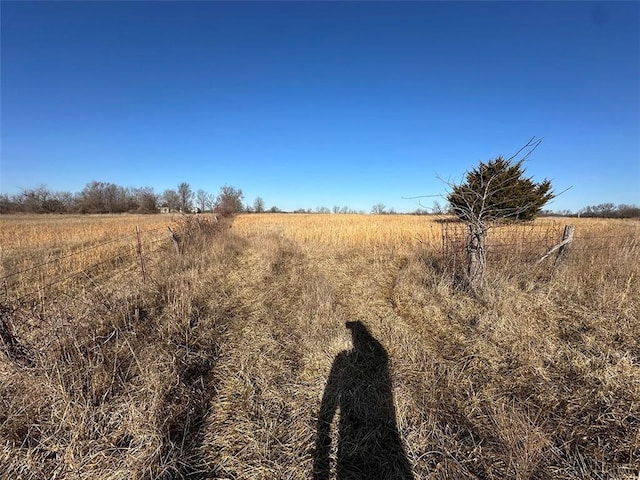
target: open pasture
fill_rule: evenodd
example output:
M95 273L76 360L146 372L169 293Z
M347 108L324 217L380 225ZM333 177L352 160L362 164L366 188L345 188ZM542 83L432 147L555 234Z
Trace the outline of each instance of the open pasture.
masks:
M172 479L176 478L275 479L383 478L388 479L636 479L640 473L640 298L638 221L569 219L576 227L576 244L558 267L547 261L537 266L512 256L489 270L486 288L475 297L456 289L442 257L442 228L432 217L406 216L255 214L236 217L230 228L165 216L69 217L1 217L4 272L15 258L38 262L54 249L88 248L94 242L109 242L109 231L125 237L140 229L158 229L160 247L149 257L146 279L140 275L134 243L130 242L131 255L105 275L86 274L84 282L61 286L18 301L10 292L2 305L2 351L0 357L0 478ZM540 219L534 232L560 232L568 219ZM172 223L182 235L182 253L177 255L163 230ZM82 259L92 266L99 257Z
M94 276L96 271L116 273L118 269L129 266L136 255L138 231L142 242L149 247L167 238L167 226L176 228L178 216L169 215L5 215L0 218L0 275L3 279L6 295L11 290L11 297L19 297L67 276L91 271Z

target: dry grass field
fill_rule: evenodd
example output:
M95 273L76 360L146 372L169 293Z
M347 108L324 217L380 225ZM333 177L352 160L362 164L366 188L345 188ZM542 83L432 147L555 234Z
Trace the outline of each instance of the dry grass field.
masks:
M107 278L124 273L134 267L131 261L137 250L137 230L144 246L155 251L167 238L167 227L177 228L182 216L166 215L4 215L0 221L0 276L5 282L4 288L10 291L14 298L37 291L40 296L53 293L46 291L55 286L65 294L73 283L85 283L88 277L93 282L102 283Z
M457 289L442 253L442 227L430 217L406 216L243 214L231 223L163 216L1 217L0 366L0 478L13 479L417 479L640 479L640 224L636 221L570 219L576 226L576 244L559 266L494 254L484 290L475 297ZM136 252L135 225L142 230L147 272L143 282ZM535 232L561 232L564 220L541 219ZM177 255L165 232L168 225L180 233L182 253ZM116 249L91 246L118 240Z

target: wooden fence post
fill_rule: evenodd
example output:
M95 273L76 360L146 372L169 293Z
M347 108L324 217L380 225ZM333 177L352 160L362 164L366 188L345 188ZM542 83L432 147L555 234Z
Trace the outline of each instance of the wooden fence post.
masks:
M573 240L575 229L575 225L565 225L562 240L555 259L554 266L558 264L566 254L567 250L568 250L570 245Z
M573 240L573 236L575 231L575 225L565 225L561 242L552 248L536 262L536 266L541 263L554 252L557 252L555 262L554 260L554 265L558 265L561 259L565 256L570 244Z

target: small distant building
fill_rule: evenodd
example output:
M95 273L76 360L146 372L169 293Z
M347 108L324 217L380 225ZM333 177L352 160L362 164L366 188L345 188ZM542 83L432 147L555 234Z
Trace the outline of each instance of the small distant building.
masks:
M160 213L166 214L171 212L171 210L169 206L164 205L159 207Z

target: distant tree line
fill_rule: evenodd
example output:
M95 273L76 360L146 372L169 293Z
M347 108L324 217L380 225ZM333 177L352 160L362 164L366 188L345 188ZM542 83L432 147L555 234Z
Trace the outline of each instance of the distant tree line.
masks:
M620 204L617 206L611 203L606 203L587 207L579 211L579 216L584 217L618 218L635 218L640 217L640 207L636 205Z
M158 213L162 211L191 213L212 211L224 215L232 215L244 211L242 190L226 185L221 188L217 196L200 189L195 192L188 183L182 182L174 189L167 189L162 194L155 193L153 187L129 188L106 182L91 181L78 193L52 191L43 184L34 188L23 189L21 193L12 195L0 194L0 213L89 213L93 214L110 213Z
M640 218L640 206L629 204L622 204L616 205L612 203L604 203L599 205L587 206L577 212L578 213L568 210L553 211L547 210L542 211L542 215L547 216L569 216L589 218Z
M158 213L162 211L191 213L200 212L215 212L222 215L231 215L239 213L278 213L283 211L276 206L267 207L264 200L258 196L252 204L243 204L244 196L242 190L225 184L216 195L201 189L194 191L188 183L182 182L174 189L167 189L157 194L152 187L124 187L106 182L91 181L80 192L52 191L44 185L25 189L14 195L0 194L0 213ZM576 212L565 210L558 211L544 210L540 213L544 216L571 216L609 218L640 218L640 207L636 205L604 203L598 205L588 206ZM298 208L291 213L344 214L364 214L365 211L352 209L347 206L319 206L314 209L308 208ZM431 208L421 207L410 213L416 215L455 215L455 207L450 204L443 207L435 200ZM382 202L372 206L370 213L378 215L391 215L399 213L394 209L386 207Z

